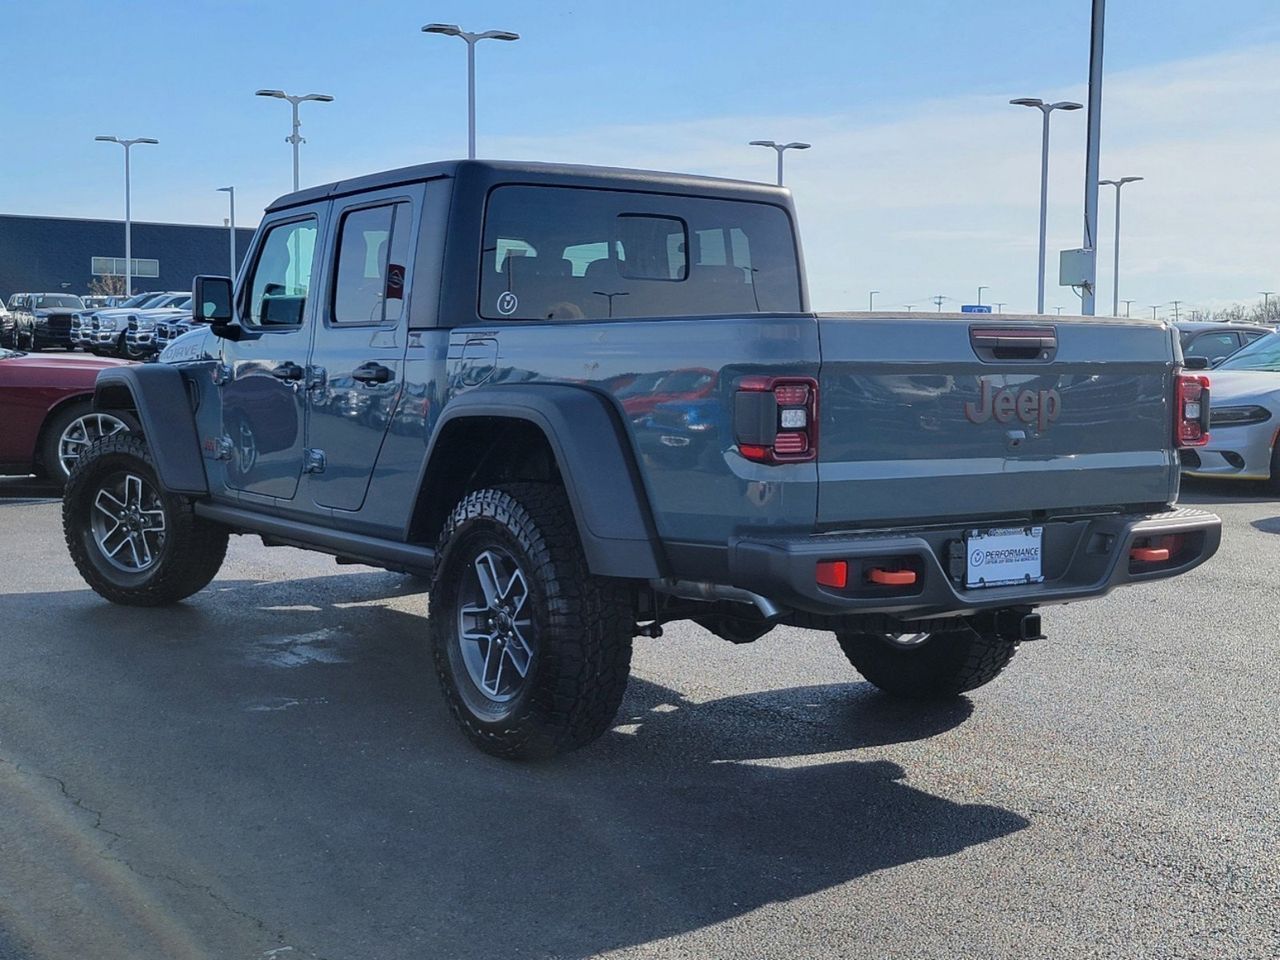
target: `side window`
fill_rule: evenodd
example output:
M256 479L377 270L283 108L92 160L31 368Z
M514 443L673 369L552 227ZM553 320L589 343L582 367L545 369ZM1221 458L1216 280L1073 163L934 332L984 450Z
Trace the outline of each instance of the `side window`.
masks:
M1203 357L1213 359L1226 356L1234 352L1238 347L1234 334L1227 332L1225 333L1215 333L1202 335L1193 341L1189 348L1184 351L1184 356Z
M510 184L493 189L486 205L478 311L484 318L529 321L701 316L799 310L802 296L793 230L785 209L751 201L611 190Z
M339 228L331 319L338 324L365 324L399 320L403 310L408 256L412 222L412 207L407 201L355 210L343 215Z
M315 217L303 219L270 227L261 246L250 285L247 320L252 324L265 327L294 327L302 325L306 302L312 280L317 229Z

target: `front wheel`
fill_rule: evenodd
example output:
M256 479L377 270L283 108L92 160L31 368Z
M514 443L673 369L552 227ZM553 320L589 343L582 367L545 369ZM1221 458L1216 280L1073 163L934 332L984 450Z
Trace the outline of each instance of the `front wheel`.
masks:
M471 492L455 507L441 534L438 563L430 595L429 633L435 667L450 711L469 738L482 750L502 757L523 759L547 756L586 745L608 729L623 698L629 671L634 620L623 583L590 575L568 502L559 486L522 483Z
M125 432L96 441L77 459L64 492L63 509L64 538L76 567L92 590L114 603L135 606L158 606L177 602L199 591L214 578L224 559L229 536L226 528L196 516L188 500L162 490L145 439Z
M836 638L847 658L864 678L885 692L908 699L935 700L952 698L986 684L997 677L1013 657L1019 641L979 631L967 625L958 630L939 633L909 634L884 634L837 631Z

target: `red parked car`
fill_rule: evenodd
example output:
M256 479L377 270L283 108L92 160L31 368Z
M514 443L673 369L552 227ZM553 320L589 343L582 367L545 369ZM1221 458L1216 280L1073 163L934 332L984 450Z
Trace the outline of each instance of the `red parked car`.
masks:
M93 412L91 402L96 376L103 368L125 365L127 361L79 356L30 355L0 348L0 438L0 475L41 474L60 484L64 482L81 451L99 437L138 427L128 416Z

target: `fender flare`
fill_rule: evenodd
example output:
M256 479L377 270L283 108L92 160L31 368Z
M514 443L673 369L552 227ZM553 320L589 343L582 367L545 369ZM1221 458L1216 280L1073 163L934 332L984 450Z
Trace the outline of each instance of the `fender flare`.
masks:
M591 573L611 577L650 579L663 577L665 565L631 440L616 410L608 400L589 388L559 384L480 387L461 394L449 400L433 432L419 489L427 490L437 444L450 424L468 418L506 418L526 421L537 427L548 441L566 490Z
M194 496L207 496L208 483L200 448L191 400L181 370L168 364L147 364L103 369L96 378L93 405L95 410L108 410L129 407L135 412L142 427L162 487L170 492Z

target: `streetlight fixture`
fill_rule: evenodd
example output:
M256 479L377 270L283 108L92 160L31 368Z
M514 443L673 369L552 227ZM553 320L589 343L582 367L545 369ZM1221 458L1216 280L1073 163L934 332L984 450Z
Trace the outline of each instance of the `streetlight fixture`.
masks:
M1098 185L1113 185L1116 189L1113 276L1113 316L1118 316L1119 267L1120 231L1120 198L1122 186L1128 183L1143 181L1143 177L1130 176L1121 178L1117 180L1100 180Z
M1126 306L1126 313L1125 315L1128 319L1131 315L1131 304L1136 301L1131 299L1127 299L1123 301Z
M997 302L993 305L997 308L997 313L1002 313L1005 302Z
M125 297L132 296L132 269L133 263L131 245L131 195L130 148L136 144L158 144L159 140L152 138L142 138L124 139L113 136L96 136L95 141L112 142L121 145L124 149L125 195Z
M1157 319L1157 311L1160 305L1159 304L1155 305L1149 305L1152 312L1152 319L1155 320Z
M868 308L869 312L874 311L874 296L881 292L877 290L870 290L869 293L869 306Z
M292 131L286 142L292 144L293 174L293 192L299 191L299 145L307 141L300 135L299 103L308 101L325 102L331 102L335 99L331 95L314 93L300 96L290 95L283 90L273 89L260 89L255 92L255 96L260 96L285 100L290 103L292 111Z
M1266 317L1268 312L1270 296L1275 295L1276 291L1260 291L1260 294L1264 296L1264 320Z
M979 285L977 288L977 297L976 304L980 307L982 304L982 291L991 288L986 285Z
M1037 313L1044 314L1044 302L1046 246L1048 171L1050 116L1054 110L1074 111L1082 109L1082 104L1071 101L1061 101L1049 103L1037 98L1019 98L1010 100L1010 104L1040 109L1043 118L1042 135L1040 212Z
M230 186L217 188L217 192L227 192L229 196L229 243L230 255L228 276L234 281L237 270L235 214L235 186Z
M804 142L789 142L784 144L769 140L754 140L749 142L750 145L772 148L777 152L777 182L779 186L783 185L783 155L788 149L803 150L811 149L812 144Z
M1055 309L1056 310L1056 314L1060 316L1062 312L1063 308L1063 306L1056 306Z
M466 43L468 51L468 159L474 159L476 154L475 61L475 46L477 42L488 39L504 41L515 41L520 39L519 35L511 31L492 30L479 33L473 33L461 30L456 24L431 23L421 27L421 32L462 38Z

